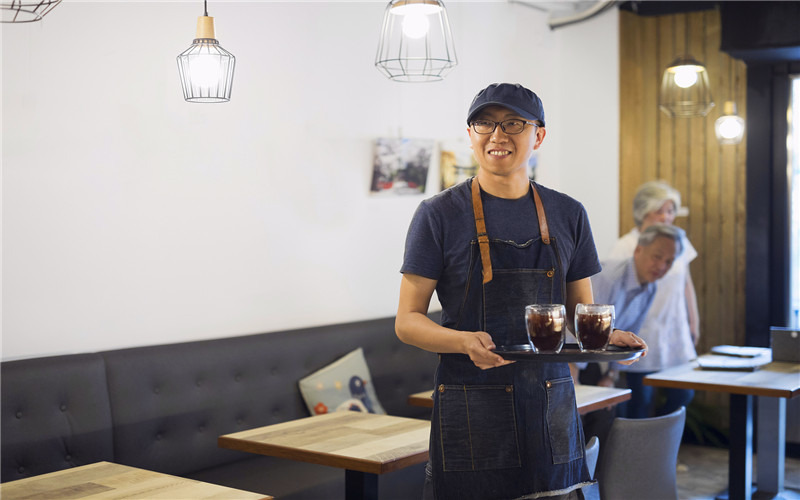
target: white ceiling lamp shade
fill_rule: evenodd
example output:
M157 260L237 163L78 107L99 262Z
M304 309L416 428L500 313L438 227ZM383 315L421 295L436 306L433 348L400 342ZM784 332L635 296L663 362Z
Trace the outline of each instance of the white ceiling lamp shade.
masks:
M15 0L5 1L5 0L0 3L0 8L2 11L2 23L20 23L40 21L43 17L59 4L62 0Z
M196 37L189 48L177 56L177 61L184 97L187 102L204 103L228 102L230 100L235 64L235 57L223 48L215 38L214 25L214 17L209 17L206 6L204 16L198 17Z
M405 82L424 82L440 80L457 65L455 48L445 6L441 0L391 0L385 11L379 44L375 62L375 66L391 80Z
M660 109L670 116L690 117L695 116L705 116L714 105L707 72L705 66L690 56L676 58L663 73L659 103Z

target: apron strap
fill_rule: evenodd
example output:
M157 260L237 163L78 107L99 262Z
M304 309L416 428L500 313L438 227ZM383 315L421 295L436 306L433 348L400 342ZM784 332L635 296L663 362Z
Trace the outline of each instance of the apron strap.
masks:
M471 190L472 192L472 203L481 258L483 274L483 284L490 282L493 277L490 256L488 235L486 229L482 201L480 195L480 189L477 177L473 177Z
M549 229L544 208L534 183L531 180L531 187L533 192L534 200L539 221L540 235L544 244L549 245L550 243Z
M480 195L480 188L477 176L472 178L471 192L473 209L480 252L483 274L483 284L490 282L493 277L490 255L488 234L486 230L484 214L482 202ZM550 241L549 231L545 211L539 195L533 182L531 181L531 186L538 218L541 238L544 244L549 245Z

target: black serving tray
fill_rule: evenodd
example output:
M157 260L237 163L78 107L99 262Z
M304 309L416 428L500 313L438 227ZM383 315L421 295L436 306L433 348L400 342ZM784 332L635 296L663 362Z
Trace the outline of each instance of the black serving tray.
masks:
M578 345L573 343L565 343L560 353L534 353L531 346L526 344L507 346L500 346L493 351L508 360L526 360L544 362L593 362L626 361L636 359L642 355L644 349L638 349L609 345L605 352L581 352Z

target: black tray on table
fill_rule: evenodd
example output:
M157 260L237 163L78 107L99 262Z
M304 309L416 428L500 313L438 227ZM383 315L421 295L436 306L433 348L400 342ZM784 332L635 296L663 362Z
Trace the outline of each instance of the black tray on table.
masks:
M621 347L610 344L605 352L581 352L578 345L574 343L565 343L560 353L537 353L533 351L531 346L527 344L503 346L498 346L493 352L509 360L525 360L545 362L603 362L632 360L639 357L645 350L640 348Z

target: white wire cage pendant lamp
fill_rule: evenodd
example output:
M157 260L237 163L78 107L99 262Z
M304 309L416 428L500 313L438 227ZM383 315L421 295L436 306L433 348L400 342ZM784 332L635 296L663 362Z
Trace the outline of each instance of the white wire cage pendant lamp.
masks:
M391 80L405 82L425 82L442 80L448 72L457 65L457 57L446 9L442 0L391 0L385 10L380 40L374 65Z
M43 17L59 4L62 0L12 0L10 1L4 1L0 2L0 10L2 10L2 23L20 23L40 21Z
M219 45L214 32L214 18L208 16L207 1L204 0L204 15L198 17L196 37L190 47L177 56L177 61L184 97L187 102L207 103L226 102L230 101L235 64L235 57Z

